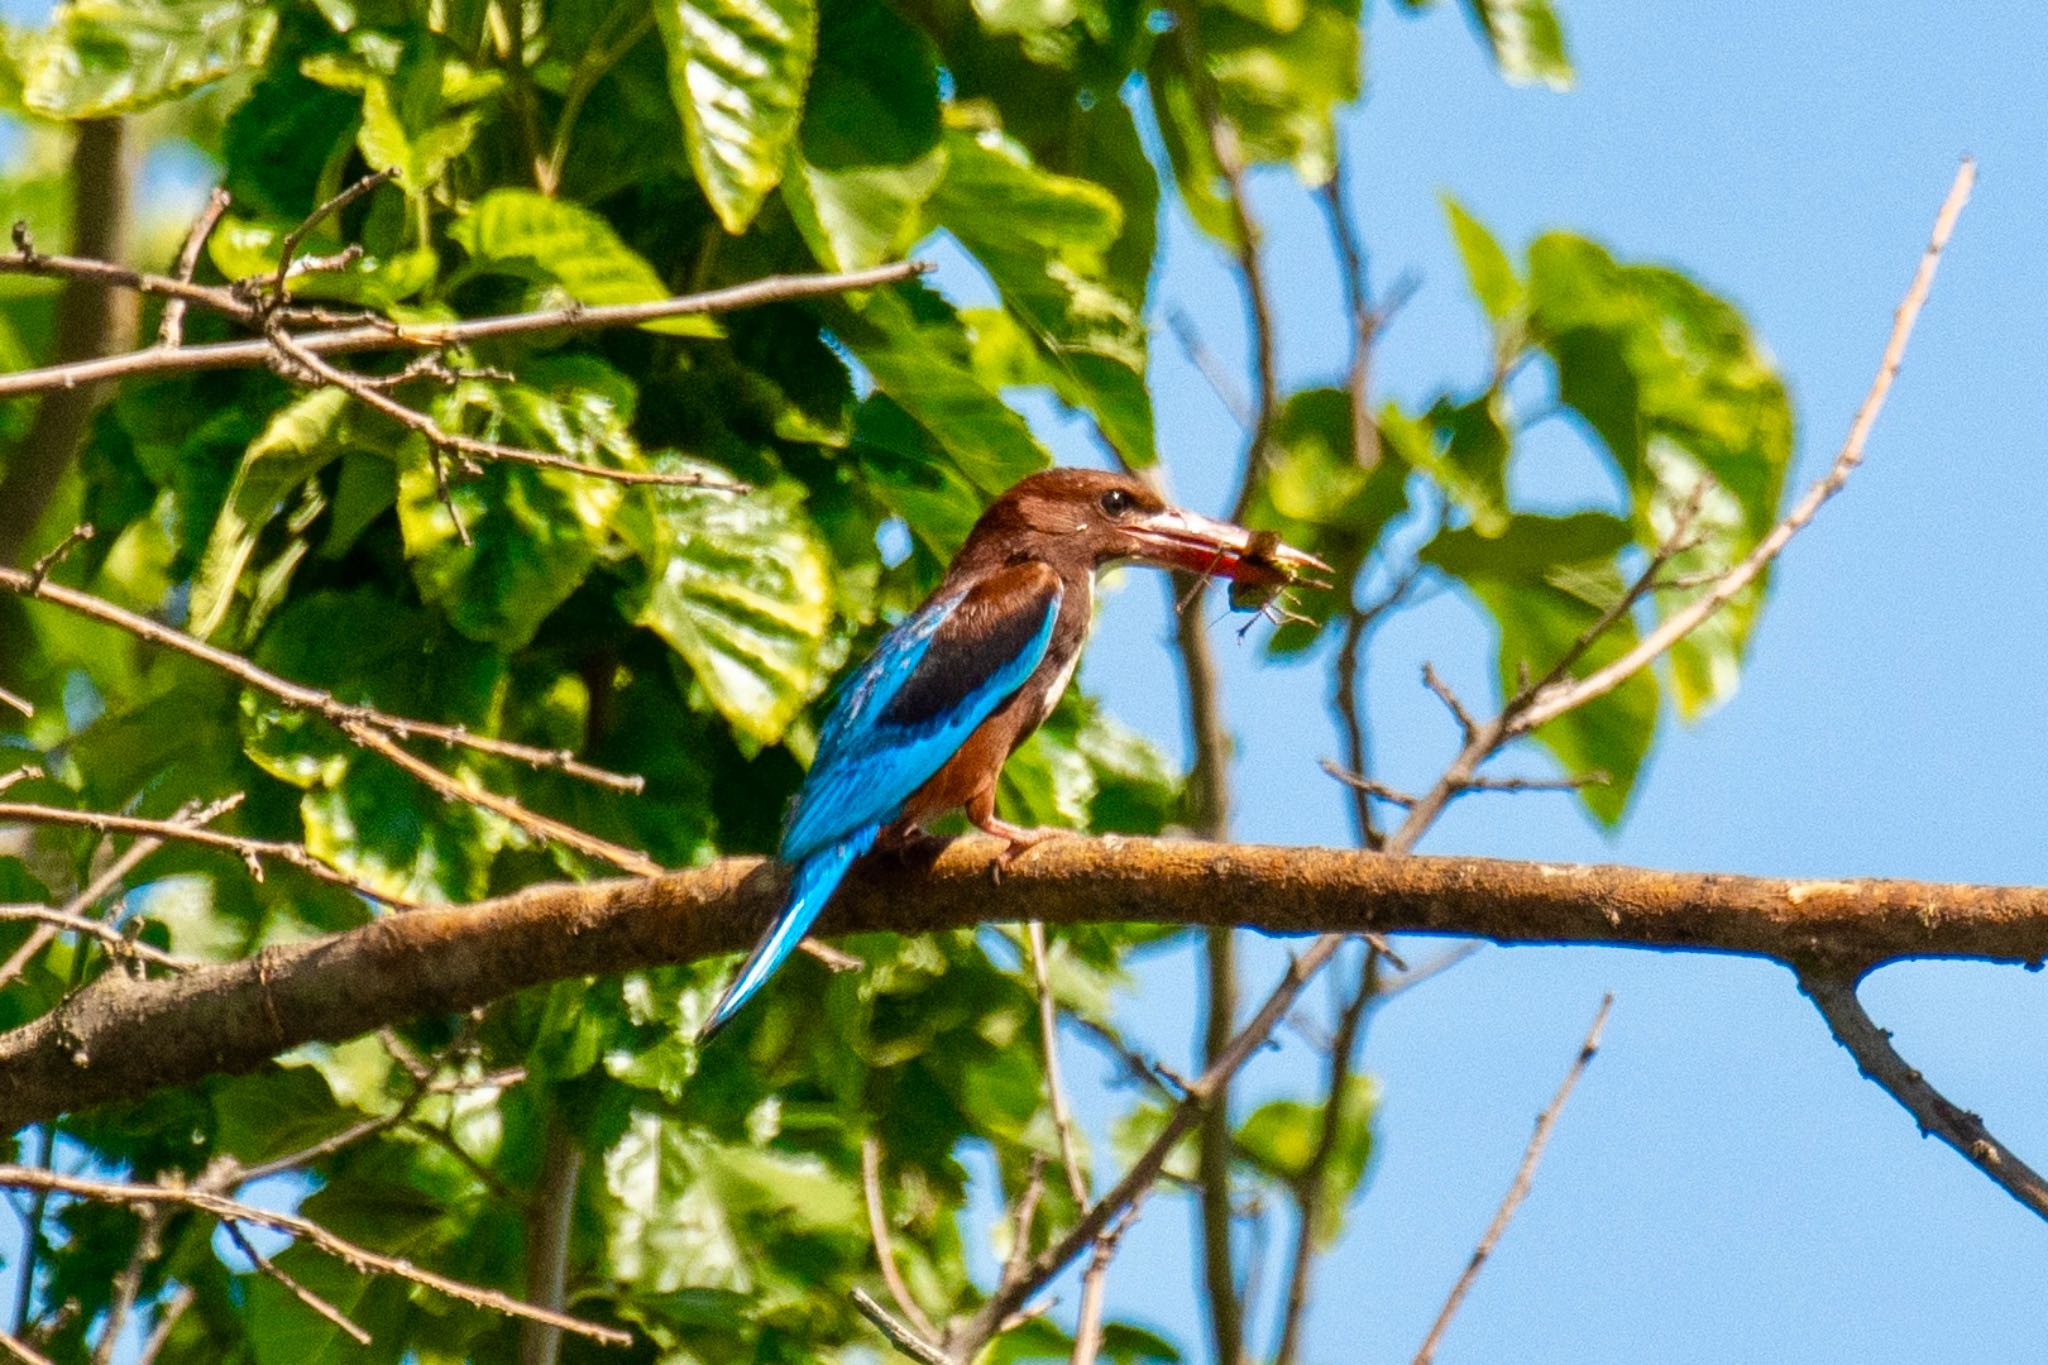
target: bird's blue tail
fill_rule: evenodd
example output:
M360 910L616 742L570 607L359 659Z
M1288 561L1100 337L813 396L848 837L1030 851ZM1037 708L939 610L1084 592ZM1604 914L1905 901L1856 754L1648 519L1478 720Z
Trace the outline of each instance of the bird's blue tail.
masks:
M724 993L698 1037L700 1045L724 1026L777 970L803 938L853 862L874 844L880 828L872 825L806 856L796 867L787 902Z

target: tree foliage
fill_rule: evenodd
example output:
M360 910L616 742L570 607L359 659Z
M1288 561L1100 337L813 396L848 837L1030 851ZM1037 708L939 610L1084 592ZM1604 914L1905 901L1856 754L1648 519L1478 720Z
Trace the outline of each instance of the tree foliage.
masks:
M295 300L377 308L401 323L651 299L785 272L875 265L944 235L986 272L996 302L966 308L926 282L599 335L537 334L476 343L453 360L477 374L409 390L443 428L627 471L702 469L746 481L747 495L606 483L561 470L493 464L451 482L427 440L331 389L305 391L264 370L162 377L124 386L103 405L31 552L84 521L98 530L53 576L169 621L338 698L576 754L646 782L618 792L486 754L435 754L444 770L675 866L772 845L836 674L929 589L984 501L1049 457L1009 397L1040 388L1094 425L1107 456L1141 469L1158 459L1147 378L1160 212L1184 212L1227 252L1240 244L1206 119L1221 116L1246 161L1323 183L1338 163L1337 116L1362 93L1366 32L1356 0L1195 0L1163 10L1112 0L435 0L87 0L5 40L0 99L26 130L3 193L43 244L66 238L65 125L121 113L200 151L233 197L201 278L268 276L307 213L370 170L397 177L315 228L306 253L361 257L293 280ZM67 1118L55 1140L65 1165L197 1180L217 1155L260 1163L377 1117L403 1119L312 1164L293 1193L341 1234L476 1283L522 1289L551 1128L584 1153L567 1244L571 1310L636 1333L625 1359L809 1361L876 1344L847 1295L875 1273L860 1176L864 1138L881 1144L884 1206L910 1292L935 1319L977 1305L966 1205L978 1179L1015 1191L1056 1151L1030 976L1011 930L854 942L856 973L802 959L714 1048L689 1043L722 975L717 964L558 984L478 1013L287 1055L274 1067ZM1396 551L1462 588L1495 628L1503 689L1552 666L1687 515L1695 531L1671 572L1694 578L1743 556L1775 518L1794 436L1785 387L1737 310L1685 275L1556 231L1514 253L1451 200L1446 217L1492 334L1482 382L1370 413L1378 450L1357 450L1352 394L1332 383L1284 395L1248 504L1253 519L1338 566L1268 643L1275 658L1328 657L1332 622L1375 590ZM450 903L611 869L488 810L444 798L320 718L74 616L0 601L0 683L37 703L0 741L39 772L14 797L167 819L190 802L246 794L222 828L294 841L381 893ZM144 1304L190 1289L164 1360L509 1359L516 1326L293 1248L277 1259L375 1337L365 1350L186 1216L142 1267ZM145 942L208 961L368 920L365 900L286 868L254 883L231 855L167 846L128 875L130 928ZM1155 750L1079 695L1010 764L1001 796L1013 818L1140 834L1175 826L1182 784ZM1537 734L1600 820L1618 821L1669 696L1690 715L1735 687L1762 587L1670 661ZM82 1354L143 1234L135 1213L76 1203L44 1226L35 1298L59 1322L47 1350ZM1061 1008L1111 1035L1132 955L1160 930L1058 933L1049 966ZM1524 505L1514 475L1523 426L1554 402L1612 473L1575 508ZM1544 0L1471 0L1474 29L1508 80L1565 86L1572 76L1558 17ZM85 883L110 852L98 835L47 831L5 845L0 901L41 901ZM1238 1178L1285 1188L1316 1150L1322 1106L1281 1099L1242 1116ZM110 964L100 948L57 937L0 990L0 1025L31 1019ZM1376 1091L1355 1077L1341 1100L1323 1242L1368 1170ZM0 277L0 369L48 359L55 288ZM1576 662L1590 672L1688 596L1665 591ZM1064 1358L1063 1332L1043 1319L997 1343L995 1360ZM1173 1344L1128 1324L1104 1343L1114 1360L1174 1359ZM0 407L0 449L19 462L32 404ZM1054 1180L1035 1234L1041 1244L1076 1212ZM150 265L166 264L184 225L154 222ZM420 1057L445 1081L524 1080L417 1092ZM902 557L876 548L892 520L910 530ZM195 312L190 340L225 334Z

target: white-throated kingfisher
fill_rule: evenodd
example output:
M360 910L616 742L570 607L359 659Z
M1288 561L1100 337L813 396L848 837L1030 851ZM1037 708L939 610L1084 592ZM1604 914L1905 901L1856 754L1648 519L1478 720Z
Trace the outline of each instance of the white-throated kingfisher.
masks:
M845 683L823 724L813 764L794 802L778 856L794 869L787 902L725 992L699 1037L705 1039L731 1019L797 946L852 863L878 843L907 844L929 820L962 806L973 825L1008 842L1003 860L1063 831L1014 827L996 816L997 779L1007 758L1050 714L1075 671L1092 620L1094 574L1105 564L1130 559L1264 588L1282 587L1302 571L1328 569L1321 562L1268 536L1170 507L1146 485L1126 475L1055 468L1026 478L998 498L980 517L932 597L888 633Z

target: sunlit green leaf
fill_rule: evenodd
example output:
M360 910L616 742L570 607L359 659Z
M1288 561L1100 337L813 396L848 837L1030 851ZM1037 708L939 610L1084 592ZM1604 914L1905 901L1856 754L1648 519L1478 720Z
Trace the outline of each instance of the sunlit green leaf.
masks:
M484 195L450 230L450 235L470 253L476 266L556 282L574 302L595 306L649 302L670 297L669 289L645 259L624 243L605 219L586 208L519 188L501 188ZM718 336L717 324L709 316L690 316L643 324L649 330L678 335Z
M871 373L877 386L944 444L964 475L991 497L1051 461L1021 417L1005 403L975 369L956 311L945 300L919 284L875 291L856 307L840 309L834 325L839 337Z
M475 639L515 647L528 641L548 614L571 594L596 561L624 492L616 482L562 470L493 461L476 477L451 481L445 500L425 439L413 438L404 445L399 477L399 517L412 573L424 599L442 606L456 628ZM464 384L435 402L436 417L450 430L477 425L496 439L593 464L632 468L640 459L610 398L600 391L572 388L555 397L524 386Z
M1133 466L1149 465L1156 458L1150 400L1145 384L1146 352L1141 300L1121 293L1108 271L1107 254L1122 232L1122 212L1114 196L1094 182L1043 172L995 135L954 130L947 135L948 172L927 212L980 258L1022 331L1021 345L1039 357L1039 373L1065 401L1094 415L1109 443Z
M817 39L818 15L812 0L656 0L654 10L667 53L672 97L683 122L690 159L703 190L729 233L741 233L782 176L785 154L797 131Z
M210 535L191 593L189 632L205 639L217 629L233 601L234 591L264 525L290 491L343 452L335 434L348 396L340 389L321 389L298 399L278 412L260 437L249 446Z
M1469 529L1441 532L1421 554L1424 561L1462 581L1493 617L1499 632L1499 662L1502 696L1548 676L1620 599L1625 586L1614 556L1630 542L1628 523L1604 513L1587 512L1559 518L1517 515L1497 537L1484 537ZM1604 778L1580 789L1581 800L1604 824L1615 824L1624 812L1637 773L1655 735L1660 693L1654 674L1644 670L1606 694L1536 729L1535 738L1552 752L1568 775L1583 779ZM1582 677L1623 655L1638 639L1633 621L1624 615L1584 648L1569 674Z
M1490 318L1497 324L1515 317L1521 308L1523 291L1513 265L1493 234L1449 194L1440 197L1465 268L1470 286Z
M682 658L714 707L740 733L756 744L774 743L829 678L841 655L833 633L834 617L830 559L795 501L779 491L759 490L745 496L655 492L625 528L647 570L646 586L633 596L632 619L658 633ZM660 466L679 471L693 466L671 459Z
M940 139L939 70L932 39L883 5L828 6L823 18L820 48L802 124L782 190L794 220L814 254L824 265L841 270L863 268L903 255L913 241L920 222L918 210L936 188L946 167Z
M1465 0L1466 8L1485 37L1501 75L1513 84L1541 84L1558 91L1570 90L1575 76L1566 48L1562 25L1550 0Z
M52 26L27 44L22 65L23 99L29 110L48 117L70 119L102 117L143 108L262 62L277 30L277 16L268 5L245 0L76 0L57 9Z
M1681 509L1698 501L1689 530L1698 543L1672 560L1670 575L1701 580L1739 561L1773 525L1793 451L1795 425L1787 391L1776 366L1736 309L1674 269L1619 263L1595 243L1561 232L1539 238L1530 249L1530 329L1557 366L1559 399L1586 420L1631 490L1636 540L1649 551L1666 541ZM1672 674L1681 711L1693 715L1731 695L1766 586L1760 579L1671 652ZM1700 590L1656 594L1657 607L1666 613L1684 608Z

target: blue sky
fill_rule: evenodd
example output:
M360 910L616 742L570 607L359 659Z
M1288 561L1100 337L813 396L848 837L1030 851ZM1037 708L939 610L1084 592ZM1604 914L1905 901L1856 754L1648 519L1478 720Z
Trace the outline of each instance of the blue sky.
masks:
M2026 6L1838 3L1761 7L1563 3L1579 86L1568 96L1502 86L1451 6L1414 21L1371 7L1368 101L1346 121L1353 194L1379 282L1413 270L1423 287L1387 335L1376 369L1388 393L1413 399L1480 371L1485 335L1442 224L1438 192L1450 190L1515 248L1552 225L1596 235L1623 256L1678 262L1746 309L1789 378L1801 418L1800 482L1826 468L1873 373L1894 309L1961 153L1977 156L1982 175L1862 471L1785 556L1740 694L1698 726L1667 729L1620 834L1603 837L1562 797L1475 798L1451 810L1423 850L1813 876L1882 875L2019 883L2041 880L2042 500L2048 274L2040 225L2048 120L2037 56L2048 44L2048 11ZM1406 1360L1495 1206L1603 991L1618 995L1606 1042L1553 1140L1535 1188L1446 1339L1442 1361L2007 1361L2034 1357L2048 1231L1857 1075L1781 967L1727 958L1589 949L1491 948L1378 1016L1363 1053L1384 1094L1381 1153L1345 1237L1323 1269L1310 1356L1326 1361ZM2048 1091L2038 1051L2048 980L2016 969L1915 963L1882 971L1862 995L1908 1057L2024 1155L2048 1152ZM1218 626L1237 737L1240 837L1286 843L1345 841L1344 807L1315 763L1335 751L1318 671L1268 668ZM1491 636L1463 602L1446 595L1383 633L1369 690L1380 762L1396 784L1427 783L1456 738L1415 672L1429 658L1469 696L1489 696ZM1314 204L1282 174L1260 181L1289 386L1337 375L1345 346L1336 274ZM1159 589L1133 574L1108 605L1082 676L1125 717L1176 746L1180 727ZM1215 510L1237 465L1236 430L1160 328L1153 364L1163 444L1186 501ZM1138 1224L1112 1276L1112 1304L1194 1335L1190 1215L1159 1205ZM1161 293L1192 313L1217 351L1242 355L1235 290L1208 249L1179 217L1169 226ZM1194 966L1185 954L1148 967L1127 1017L1165 1050L1186 1049ZM1587 477L1567 431L1549 423L1516 488L1537 499ZM1316 1059L1298 1042L1258 1064L1257 1095L1312 1085ZM1255 993L1280 970L1282 946L1259 943L1246 976ZM1276 1253L1262 1275L1268 1317L1283 1271ZM1064 453L1085 457L1082 434L1051 423Z

